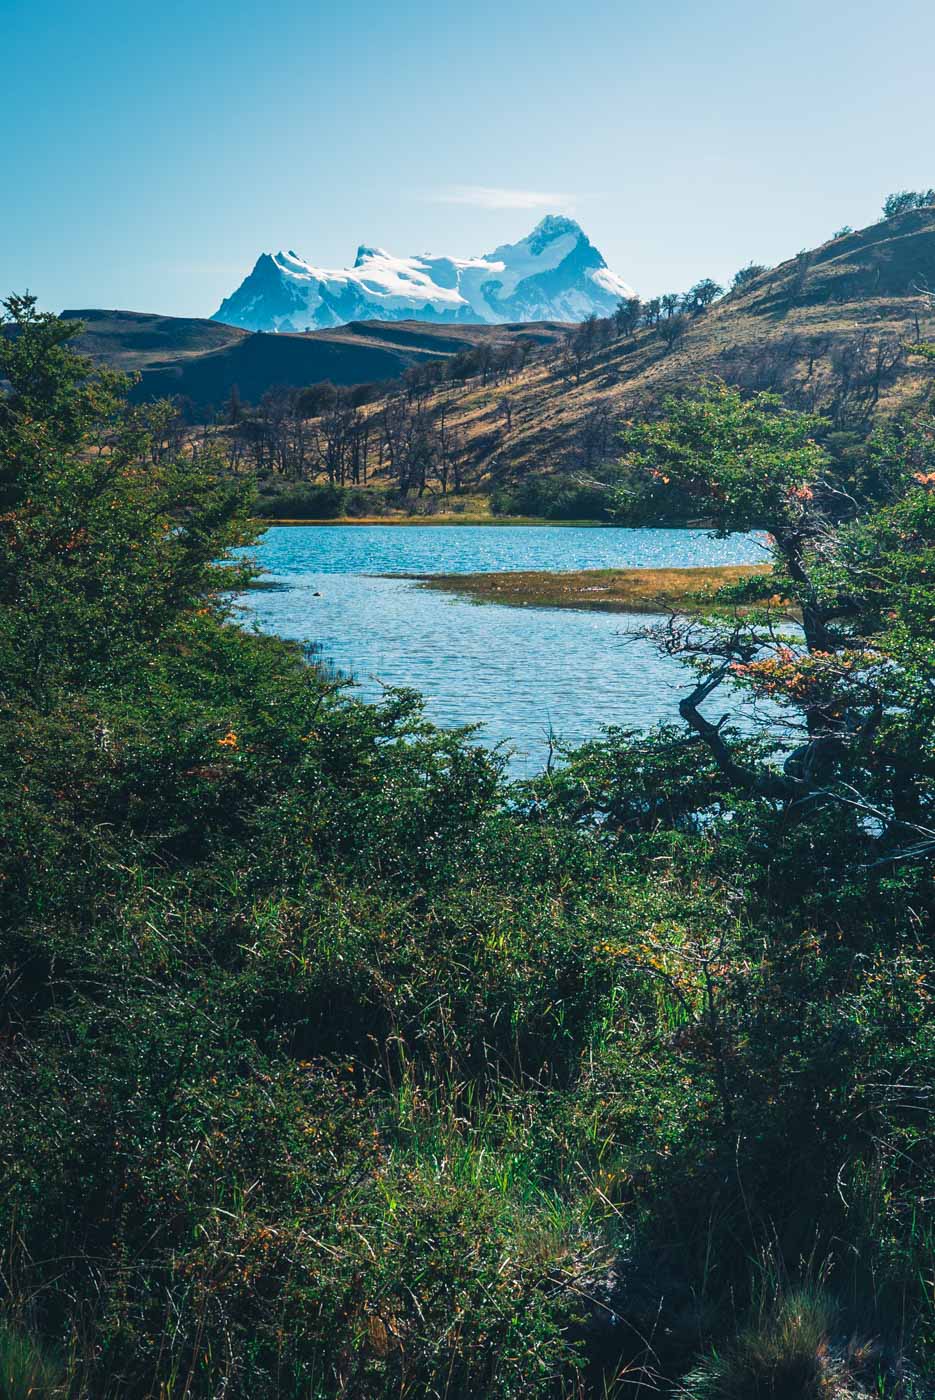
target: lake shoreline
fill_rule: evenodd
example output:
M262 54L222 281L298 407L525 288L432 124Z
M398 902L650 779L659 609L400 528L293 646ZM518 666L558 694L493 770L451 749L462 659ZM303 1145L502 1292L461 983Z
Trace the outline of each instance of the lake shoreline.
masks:
M632 528L619 525L615 522L583 519L552 519L543 517L454 514L440 514L433 516L375 516L320 518L278 518L254 517L254 523L263 527L309 527L382 526L405 527L425 526L440 527L542 527L610 530ZM641 528L704 531L711 529L710 523L701 521L679 522L661 522Z
M538 770L547 732L560 734L567 743L587 742L607 724L650 726L672 718L674 693L686 680L681 662L634 634L668 612L684 612L705 582L724 582L722 570L760 565L768 557L756 537L716 538L708 532L680 530L470 529L284 529L268 529L251 555L265 576L261 587L242 594L246 624L295 642L336 673L356 677L358 698L380 702L388 688L416 691L423 697L426 719L446 729L479 723L482 746L510 745L510 772L522 778ZM525 587L523 598L500 595L506 606L482 608L465 589L488 588L506 570L510 588ZM644 598L583 591L632 570ZM569 574L581 585L573 595L554 597L556 577L561 592ZM661 596L661 583L670 568L681 572L667 577L671 591Z
M537 527L547 526L608 529L618 528L611 522L588 520L553 520L537 517L454 514L441 514L433 516L371 516L297 519L256 517L255 523L265 526L294 526L298 527L327 526L339 527L350 526L390 526L397 527L430 526L436 527L475 526L503 527L510 526Z

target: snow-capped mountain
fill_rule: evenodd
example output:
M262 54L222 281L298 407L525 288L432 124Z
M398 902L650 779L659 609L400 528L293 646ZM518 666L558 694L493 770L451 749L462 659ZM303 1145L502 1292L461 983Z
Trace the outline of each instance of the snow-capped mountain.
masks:
M627 283L611 270L575 220L551 214L542 220L528 237L514 244L505 244L482 257L462 259L446 256L397 257L381 249L361 245L352 269L324 270L305 261L294 252L261 255L246 280L222 304L212 319L255 331L306 331L368 319L503 323L539 320L580 321L591 313L608 314L621 298L635 295Z

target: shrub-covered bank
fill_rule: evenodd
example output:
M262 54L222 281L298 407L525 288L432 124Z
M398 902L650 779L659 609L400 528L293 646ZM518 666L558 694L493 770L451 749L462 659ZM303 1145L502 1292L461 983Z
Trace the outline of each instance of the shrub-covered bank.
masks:
M235 579L214 561L249 538L252 502L201 459L178 462L161 449L152 410L127 410L121 383L69 355L67 327L13 298L18 336L0 341L9 394L0 402L0 704L2 981L0 1163L0 1394L84 1397L596 1397L655 1388L682 1396L923 1396L931 1393L932 962L929 866L932 838L932 433L925 421L878 442L876 476L844 507L804 424L767 399L746 403L725 389L670 409L626 466L628 511L651 511L666 477L730 528L769 509L777 542L775 587L802 607L805 641L789 640L753 584L736 619L672 626L660 641L696 663L700 689L744 683L784 705L802 732L786 767L761 743L707 722L690 694L672 727L643 736L611 732L530 785L507 785L500 760L461 735L427 727L411 693L373 707L354 702L284 644L238 631L220 601Z

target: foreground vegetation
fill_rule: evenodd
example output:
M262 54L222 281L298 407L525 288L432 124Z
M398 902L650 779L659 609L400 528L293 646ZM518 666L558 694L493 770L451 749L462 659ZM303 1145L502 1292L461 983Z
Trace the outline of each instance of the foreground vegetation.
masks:
M9 1397L599 1397L660 1391L696 1400L932 1394L933 962L932 937L935 447L930 417L876 438L859 482L839 483L809 420L723 389L671 404L632 448L618 505L627 520L651 519L675 492L724 530L768 523L775 538L774 579L738 584L736 616L668 625L658 642L696 666L674 726L640 736L611 731L529 785L507 785L499 756L423 723L415 695L392 692L379 708L356 703L282 643L238 630L222 603L245 569L214 562L250 538L251 499L201 457L177 459L122 397L124 385L68 354L69 327L11 299L18 335L0 340L0 468L1 977L0 1393ZM791 730L750 737L705 717L704 700L735 685L768 696ZM798 602L802 630L785 638L772 590Z

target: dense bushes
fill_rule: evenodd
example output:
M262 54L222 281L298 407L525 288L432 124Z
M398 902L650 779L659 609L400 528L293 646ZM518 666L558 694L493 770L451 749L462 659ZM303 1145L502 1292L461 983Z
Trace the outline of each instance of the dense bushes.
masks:
M507 515L534 516L555 520L592 520L611 521L613 514L613 488L592 484L578 484L569 479L544 476L532 476L514 486L506 486L497 490L490 499L494 514Z
M257 500L256 513L260 518L277 519L334 519L340 517L357 517L383 514L388 509L387 493L369 488L343 487L326 483L306 483L280 487L274 490L260 490Z
M508 786L499 757L422 721L416 697L398 692L378 708L355 703L284 644L238 631L219 602L231 576L210 562L247 537L250 503L192 465L159 463L107 384L63 351L61 325L16 302L20 338L0 343L13 394L0 404L5 519L0 569L0 775L2 779L0 1117L3 1393L109 1397L557 1397L654 1387L703 1399L789 1394L924 1396L933 1332L929 1292L935 1159L928 1106L935 1065L929 884L920 852L931 799L927 617L931 610L925 461L912 460L908 493L864 517L821 564L824 600L851 566L847 606L866 650L886 649L880 716L868 727L853 667L821 677L821 709L847 713L844 778L876 814L810 796L800 808L755 783L742 791L714 743L675 728L644 736L610 732L531 784ZM659 454L681 455L705 412L675 416L630 465L632 492L658 490ZM781 772L769 739L743 739L716 727L740 772ZM750 509L753 485L738 466L719 485L725 509ZM886 861L879 830L895 794L902 806ZM768 683L810 704L803 670ZM779 494L791 529L803 499Z

